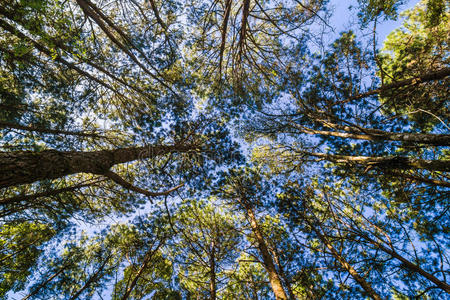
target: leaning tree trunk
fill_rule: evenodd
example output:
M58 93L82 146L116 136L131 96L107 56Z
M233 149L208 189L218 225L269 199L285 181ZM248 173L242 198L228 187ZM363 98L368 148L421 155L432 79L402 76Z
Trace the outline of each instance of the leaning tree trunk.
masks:
M310 152L299 150L297 152L307 155L316 157L333 162L354 165L363 165L369 167L374 167L382 169L397 170L422 169L430 171L435 171L450 172L450 160L428 160L412 158L413 157L397 156L374 157L368 156L353 156L329 154L325 153Z
M354 269L352 265L349 264L345 258L341 255L339 253L328 240L309 220L305 217L304 219L305 221L315 233L320 240L330 251L332 255L340 264L352 277L367 293L370 297L376 300L381 300L382 298L362 276L358 274L358 272Z
M283 300L288 299L285 291L283 287L278 273L275 267L275 264L271 255L270 254L268 247L257 221L253 211L250 205L245 198L240 200L246 211L252 231L256 238L258 244L258 248L263 259L264 266L268 273L270 283L276 299L279 300Z
M8 152L0 152L0 188L30 183L41 180L60 178L70 174L83 173L104 174L114 165L141 159L153 158L157 156L171 153L192 151L197 148L192 145L163 145L159 146L135 147L96 151L85 152L75 151L66 151L46 150L39 152L26 151Z
M361 235L361 236L377 248L390 255L398 260L402 263L402 267L412 272L417 273L426 278L430 281L434 283L436 287L441 289L450 294L450 285L444 281L440 280L431 273L427 272L418 265L411 262L392 249L388 248L364 234Z

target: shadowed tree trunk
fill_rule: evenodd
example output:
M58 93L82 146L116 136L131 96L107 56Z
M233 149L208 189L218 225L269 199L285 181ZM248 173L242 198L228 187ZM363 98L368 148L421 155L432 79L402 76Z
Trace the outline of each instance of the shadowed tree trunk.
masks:
M160 155L178 152L186 152L197 149L192 145L162 145L160 146L136 147L86 152L46 150L39 152L24 151L12 152L0 152L0 188L35 182L40 180L61 178L68 175L80 173L104 174L114 165L141 159L153 158Z
M211 251L209 260L210 268L210 300L215 300L216 298L216 276L215 257L215 243L213 240L211 243Z

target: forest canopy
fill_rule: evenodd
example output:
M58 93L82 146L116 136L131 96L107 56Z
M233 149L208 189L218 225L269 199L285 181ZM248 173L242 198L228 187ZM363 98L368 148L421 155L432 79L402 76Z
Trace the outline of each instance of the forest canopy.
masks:
M443 0L404 1L400 0L341 1L309 0L0 0L0 299L447 299L450 295L450 100L450 3ZM390 34L379 33L389 27Z

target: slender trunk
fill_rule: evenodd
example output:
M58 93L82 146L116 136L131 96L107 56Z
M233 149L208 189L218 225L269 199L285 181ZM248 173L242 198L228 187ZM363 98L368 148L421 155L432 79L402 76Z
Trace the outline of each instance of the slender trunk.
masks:
M21 300L25 300L28 299L36 294L50 282L65 270L66 267L64 266L61 268L55 273L51 276L44 282L42 283L30 293Z
M287 277L283 267L282 266L277 250L275 248L271 251L273 256L273 257L276 264L278 266L279 274L288 292L290 300L291 299L296 299L291 287L290 281Z
M28 126L10 122L0 121L0 128L10 128L28 131L44 133L52 134L65 135L70 135L86 137L99 138L103 138L106 137L93 132L74 131L70 131L57 129L44 128L32 125L28 125Z
M99 275L104 269L111 256L107 256L104 261L95 273L91 275L82 288L81 288L69 299L72 300L77 299L79 295L80 295L96 280L98 280L98 277Z
M167 26L163 20L161 18L158 9L154 0L150 0L151 7L155 15L155 17L158 23L166 30L167 30Z
M427 272L421 268L417 265L411 262L399 254L395 251L386 247L380 243L363 234L362 237L375 246L379 249L390 255L395 258L401 262L403 267L413 272L418 273L432 282L439 288L443 290L448 293L450 293L450 285L445 282L440 280L431 274Z
M215 244L213 240L211 243L211 250L209 262L210 266L210 300L215 300L216 298L216 276L215 257Z
M226 0L225 5L225 13L221 28L221 43L219 53L219 76L221 79L222 72L223 58L225 47L226 42L226 38L228 23L229 18L231 9L232 1L233 0Z
M395 82L390 84L384 85L381 87L346 99L336 102L335 105L340 105L351 101L361 99L373 95L379 94L385 91L398 88L404 87L410 85L431 81L438 80L442 79L450 75L450 68L446 67L448 68L443 68L437 71L432 72L424 74L421 76L407 79Z
M67 192L71 192L79 189L85 187L94 185L98 183L103 180L98 180L92 182L79 184L58 189L53 189L33 194L23 195L19 195L4 199L0 199L0 205L6 205L15 203L23 201L28 201L26 202L33 200L43 197L49 197L57 195L61 193Z
M289 125L293 127L301 133L309 134L313 134L343 138L366 140L378 142L389 141L412 142L416 143L433 145L438 146L450 146L450 135L446 134L437 134L415 133L395 133L383 131L375 129L369 129L365 128L356 130L354 127L351 131L359 131L360 133L330 131L322 130L316 130L294 124ZM344 126L328 123L326 124L330 127L349 131L349 126Z
M247 27L249 14L250 4L250 0L243 0L242 15L240 32L238 46L238 65L240 66L242 62L242 58L244 50L245 41L247 33Z
M144 272L148 265L148 264L153 256L158 250L162 245L164 243L159 243L155 250L152 251L150 250L146 253L140 268L139 269L133 279L129 286L127 286L127 288L124 294L121 298L121 300L125 300L128 299L131 293L135 287L139 278L141 277L143 272Z
M339 253L332 245L327 239L315 226L311 224L309 220L305 217L304 219L315 233L321 241L331 252L333 256L340 264L352 277L373 299L378 300L382 300L381 296L376 293L368 282L362 277L358 273Z
M396 169L404 170L409 169L423 169L431 171L437 171L450 172L450 160L429 160L417 159L409 157L399 156L374 157L364 156L351 156L322 153L299 151L300 153L320 158L337 163L341 163L365 165L368 167L376 167L389 170Z
M268 273L270 283L276 299L279 300L284 300L288 299L281 282L279 275L277 271L272 257L268 249L267 244L258 223L253 211L246 199L242 199L240 200L246 211L247 215L252 231L256 238L258 244L258 248L261 254L263 261L264 266Z
M46 150L39 152L24 151L12 152L0 152L0 188L24 184L46 179L54 179L77 173L82 173L103 174L109 170L114 165L141 159L153 158L157 156L177 152L186 152L191 150L195 150L195 146L173 145L168 146L162 145L160 146L136 147L86 152Z

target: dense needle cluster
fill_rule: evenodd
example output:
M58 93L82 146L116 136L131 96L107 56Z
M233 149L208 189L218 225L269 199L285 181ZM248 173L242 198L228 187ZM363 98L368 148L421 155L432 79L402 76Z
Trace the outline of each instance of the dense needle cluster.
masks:
M247 0L0 0L0 299L444 299L450 295L450 256L449 249L450 193L450 4L443 0L401 1ZM392 32L386 36L378 32L387 28Z

